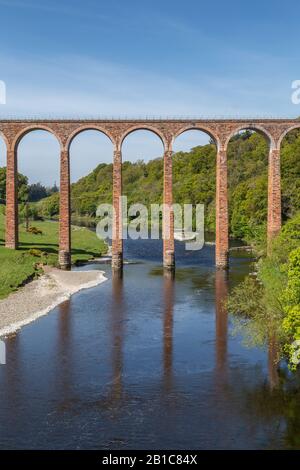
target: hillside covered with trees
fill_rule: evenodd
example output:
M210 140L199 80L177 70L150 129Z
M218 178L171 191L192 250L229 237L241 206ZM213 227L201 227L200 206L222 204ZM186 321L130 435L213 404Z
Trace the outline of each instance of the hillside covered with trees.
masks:
M267 185L268 143L261 135L247 131L233 138L229 144L228 155L230 231L233 237L251 239L261 227L263 230L267 219ZM216 151L215 144L210 144L196 147L187 152L174 153L173 168L173 185L174 203L203 203L205 207L207 231L213 231L215 223L215 191ZM127 195L129 204L139 202L149 207L151 203L162 203L163 191L163 161L161 157L146 163L141 160L134 163L124 161L122 170L123 184L123 194ZM72 216L94 218L98 204L112 202L112 164L99 164L92 172L72 185ZM292 131L285 139L282 146L282 202L283 220L290 219L300 208L300 131ZM59 213L59 194L56 188L42 188L38 184L29 186L29 201L38 201L33 213L46 218L56 218ZM26 179L20 175L20 201L26 199ZM2 172L0 182L1 198L5 197L5 181Z

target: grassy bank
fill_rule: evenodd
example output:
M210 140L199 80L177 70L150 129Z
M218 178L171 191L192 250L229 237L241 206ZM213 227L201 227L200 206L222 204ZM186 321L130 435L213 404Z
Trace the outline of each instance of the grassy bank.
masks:
M0 298L4 298L11 292L31 277L35 276L41 271L38 267L39 264L44 264L57 265L58 259L58 222L35 222L31 224L42 232L42 234L35 235L31 233L27 233L22 223L19 228L20 246L18 251L6 249L4 245L5 235L5 218L1 210L0 217ZM97 238L95 233L83 227L72 227L72 264L81 261L85 261L98 256L106 252L106 247L105 243Z

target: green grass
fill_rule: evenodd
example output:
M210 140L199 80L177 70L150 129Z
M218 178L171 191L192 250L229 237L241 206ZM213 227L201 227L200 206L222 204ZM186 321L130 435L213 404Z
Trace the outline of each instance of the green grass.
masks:
M58 265L58 223L46 221L40 222L31 222L31 225L36 227L42 231L42 235L36 235L26 232L24 225L20 223L19 230L20 245L18 250L12 250L5 248L4 244L5 236L5 218L0 207L0 298L4 298L10 293L15 290L27 280L36 276L41 272L40 264ZM105 253L107 248L105 243L97 238L95 233L83 227L72 227L71 233L72 241L72 264L81 261L86 261Z

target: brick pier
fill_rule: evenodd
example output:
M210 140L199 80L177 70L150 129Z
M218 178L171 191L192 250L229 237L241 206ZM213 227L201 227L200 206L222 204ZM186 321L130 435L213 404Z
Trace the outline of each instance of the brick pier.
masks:
M163 265L168 270L173 270L175 265L174 246L174 218L172 208L173 199L172 182L172 144L175 138L187 130L197 129L206 133L215 141L217 148L216 171L216 267L225 269L228 265L228 199L227 176L227 148L231 137L241 130L248 129L258 132L265 136L269 143L268 220L268 237L269 241L277 234L281 226L280 149L281 141L289 131L300 127L300 121L293 119L266 119L244 120L237 119L203 120L193 119L113 120L9 120L1 119L0 124L0 134L4 139L7 150L6 215L6 248L18 249L18 212L17 189L17 167L18 145L22 138L28 133L35 130L45 130L53 134L57 139L61 147L60 170L60 219L59 242L59 260L62 268L69 268L71 261L70 208L70 171L69 150L73 137L86 130L97 130L109 137L114 148L113 169L113 203L114 209L112 259L113 270L118 271L123 267L122 217L120 209L120 197L122 193L122 144L127 135L137 130L149 130L156 134L162 141L164 148L164 182L163 199L165 206L163 217Z

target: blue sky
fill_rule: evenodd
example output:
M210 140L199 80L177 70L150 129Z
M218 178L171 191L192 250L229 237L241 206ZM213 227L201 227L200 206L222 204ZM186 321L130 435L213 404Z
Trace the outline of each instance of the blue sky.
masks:
M51 1L39 0L0 0L0 79L7 83L7 105L0 105L0 117L13 116L182 116L299 116L300 107L291 103L291 82L300 78L299 53L300 19L300 2L272 0L244 2L232 0L211 2L195 0L110 1L78 0ZM48 184L55 178L57 151L55 141L49 136L31 134L20 145L20 168L33 180L40 179ZM83 175L101 161L111 161L111 151L104 138L94 134L80 137L74 144L73 180ZM124 149L126 158L135 159L144 155L147 159L160 155L161 146L154 136L141 133L133 136ZM181 138L180 148L189 148L199 142L204 142L203 137ZM44 161L41 170L37 170L36 163L43 155Z

